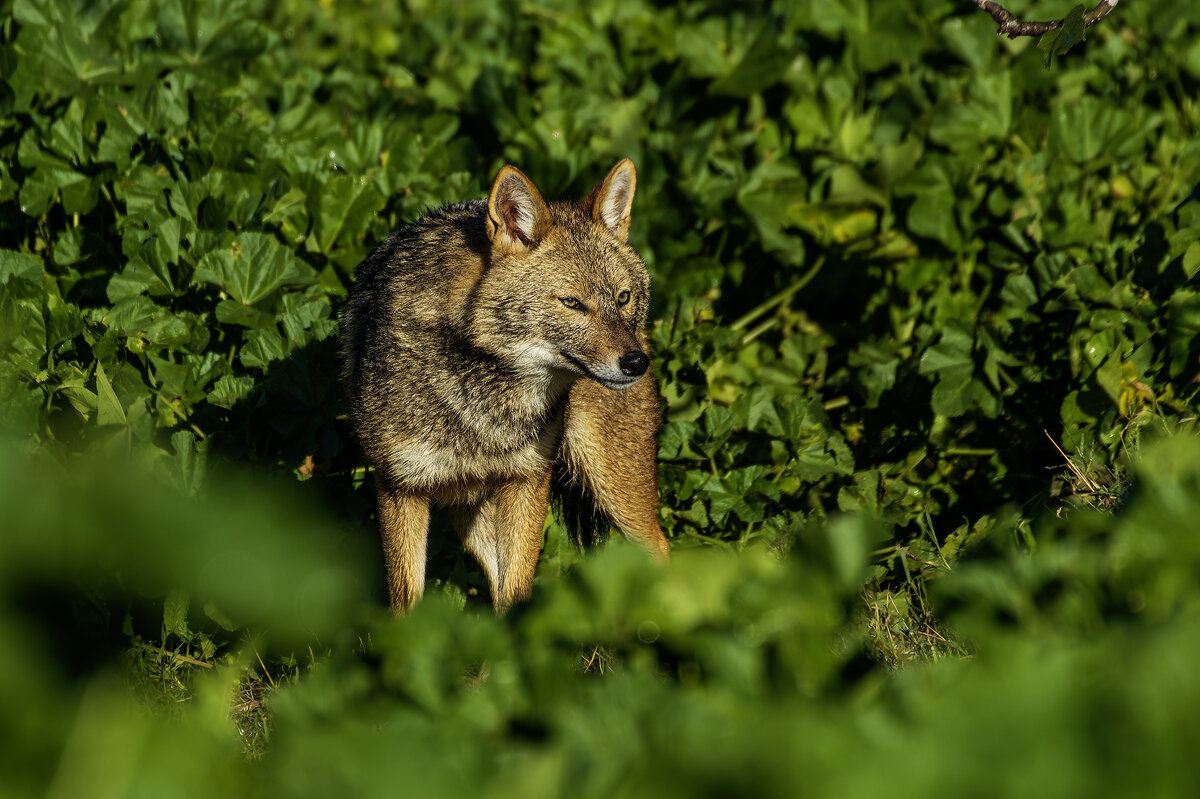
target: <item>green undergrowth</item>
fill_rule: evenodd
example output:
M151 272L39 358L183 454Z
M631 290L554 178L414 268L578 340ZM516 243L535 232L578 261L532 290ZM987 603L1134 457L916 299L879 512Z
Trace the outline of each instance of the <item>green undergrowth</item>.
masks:
M971 2L698 3L346 2L0 0L0 436L0 717L14 744L0 751L0 796L381 793L764 795L1178 795L1194 784L1196 610L1200 365L1200 6L1151 0L1122 4L1047 69L1034 40L1005 40ZM665 401L659 456L660 515L675 555L660 571L618 539L581 551L558 513L550 515L533 601L495 620L481 573L434 518L427 599L400 622L386 615L370 478L349 431L338 384L337 317L357 263L393 229L433 206L481 196L502 164L518 164L549 197L580 196L625 156L639 168L631 238L652 272L654 365ZM1010 1L1010 10L1030 18L1064 17L1060 3Z
M563 575L541 570L533 600L501 618L436 591L398 622L362 586L367 554L338 544L343 533L290 486L263 484L250 474L187 501L156 477L104 463L73 474L4 455L0 488L8 526L0 551L0 642L7 653L0 679L5 725L16 733L1 755L8 795L211 795L215 791L303 796L356 795L404 788L427 796L462 793L683 796L744 792L770 796L962 793L1087 795L1170 794L1200 778L1188 744L1199 731L1192 709L1200 694L1193 667L1200 630L1200 551L1195 520L1200 512L1200 435L1191 430L1149 445L1134 462L1127 500L1114 514L1085 508L1031 524L1004 523L979 544L975 555L922 586L941 623L970 645L968 652L891 671L877 663L858 617L883 531L878 521L850 514L797 530L787 558L760 544L735 553L711 547L680 548L668 568L656 567L632 546L614 542ZM208 668L179 669L160 648L138 658L163 666L132 692L122 648L95 638L90 609L105 608L130 622L166 582L173 587L167 613L178 625L164 637L179 655L201 661L207 639L221 643ZM163 686L147 709L150 679ZM290 651L290 666L266 669Z

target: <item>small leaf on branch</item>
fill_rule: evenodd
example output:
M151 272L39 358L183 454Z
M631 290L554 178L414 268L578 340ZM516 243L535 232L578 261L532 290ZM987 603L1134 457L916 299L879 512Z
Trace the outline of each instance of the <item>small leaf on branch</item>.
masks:
M1063 55L1075 44L1085 39L1084 5L1080 4L1076 6L1064 17L1062 25L1042 35L1039 41L1038 48L1043 51L1046 68L1049 69L1054 55Z

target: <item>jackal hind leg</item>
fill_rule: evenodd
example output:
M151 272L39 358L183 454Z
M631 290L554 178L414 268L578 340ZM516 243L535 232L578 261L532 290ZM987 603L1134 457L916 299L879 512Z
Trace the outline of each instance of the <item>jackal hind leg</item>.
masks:
M513 479L497 485L476 506L460 506L451 510L452 522L466 549L478 560L488 577L494 606L498 613L504 613L511 605L528 597L531 591L534 574L540 554L549 500L550 470L522 479Z
M429 531L429 497L405 492L380 481L378 488L378 502L379 524L391 606L394 613L401 614L408 610L422 596L425 580L427 542Z
M649 375L625 391L612 391L590 380L579 380L572 388L566 414L562 455L569 474L580 481L598 509L616 524L626 537L658 558L669 558L669 545L659 525L657 515L657 446L655 435L660 425L660 406L655 380Z

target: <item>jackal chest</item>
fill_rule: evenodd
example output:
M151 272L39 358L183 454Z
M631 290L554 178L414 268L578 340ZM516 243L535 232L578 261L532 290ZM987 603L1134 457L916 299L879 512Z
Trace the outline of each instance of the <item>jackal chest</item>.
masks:
M497 425L482 433L465 424L448 430L432 427L395 438L390 442L388 462L394 480L415 489L437 493L444 487L484 486L515 477L525 477L547 471L556 459L562 433L562 414L535 425Z

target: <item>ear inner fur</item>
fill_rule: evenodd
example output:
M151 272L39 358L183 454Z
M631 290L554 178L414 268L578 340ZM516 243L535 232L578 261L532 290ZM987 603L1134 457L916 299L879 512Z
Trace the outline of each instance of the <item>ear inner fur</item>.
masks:
M585 202L589 202L595 219L609 229L617 239L623 242L627 240L633 198L636 187L636 172L633 162L627 158L615 165L603 181L591 193Z
M514 166L505 166L498 173L488 198L488 235L495 246L521 253L536 245L542 234L548 212L541 194L530 180Z

